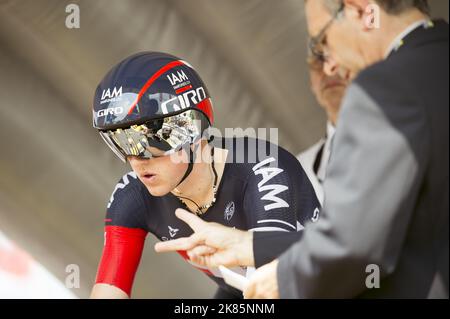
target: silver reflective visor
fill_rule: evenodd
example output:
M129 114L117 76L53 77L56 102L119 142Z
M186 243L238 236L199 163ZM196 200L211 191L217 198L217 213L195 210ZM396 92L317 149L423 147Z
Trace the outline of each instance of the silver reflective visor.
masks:
M194 110L189 110L179 114L164 118L152 120L140 125L134 125L126 129L121 128L113 130L99 131L105 142L122 161L126 162L127 156L137 156L143 158L149 158L169 155L180 150L184 147L196 142L202 137L203 129L207 127L207 121L205 117L201 112ZM156 150L159 155L155 155L155 148Z

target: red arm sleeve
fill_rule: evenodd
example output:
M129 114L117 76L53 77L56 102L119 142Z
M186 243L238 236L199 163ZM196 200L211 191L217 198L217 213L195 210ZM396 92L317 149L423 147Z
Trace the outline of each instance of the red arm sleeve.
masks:
M102 257L99 266L96 279L96 283L103 283L112 285L117 287L124 291L129 296L131 296L131 291L136 271L140 261L147 231L139 228L131 228L119 226L105 226L105 242Z

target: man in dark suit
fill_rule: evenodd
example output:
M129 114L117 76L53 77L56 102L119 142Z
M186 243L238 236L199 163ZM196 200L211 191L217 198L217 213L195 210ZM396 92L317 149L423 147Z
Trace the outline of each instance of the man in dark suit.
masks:
M427 2L422 0L343 0L308 0L305 4L313 54L325 60L325 71L331 74L338 72L354 80L347 92L339 117L339 123L333 143L332 154L325 182L325 202L320 221L307 225L301 239L277 260L257 270L245 294L249 297L314 298L334 297L341 298L364 297L401 298L448 298L449 212L448 208L449 182L448 168L449 160L449 53L448 24L442 21L431 21L427 14Z

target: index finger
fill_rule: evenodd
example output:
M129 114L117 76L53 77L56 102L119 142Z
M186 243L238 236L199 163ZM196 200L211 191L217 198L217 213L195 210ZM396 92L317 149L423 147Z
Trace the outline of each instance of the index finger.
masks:
M188 250L192 249L195 245L189 239L189 237L183 237L185 238L181 238L167 241L159 242L155 244L154 248L156 252L171 252L181 250Z

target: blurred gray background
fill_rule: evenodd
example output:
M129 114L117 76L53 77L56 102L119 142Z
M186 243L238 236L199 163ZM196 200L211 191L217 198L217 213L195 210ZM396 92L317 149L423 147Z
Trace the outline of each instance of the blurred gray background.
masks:
M0 230L29 252L63 282L66 264L79 264L81 271L81 287L72 291L80 297L88 297L95 275L103 244L103 220L107 201L117 181L130 168L121 163L106 146L92 127L91 102L96 85L111 66L132 53L150 50L172 53L190 62L203 78L213 98L217 127L278 127L280 144L295 154L312 144L324 134L325 115L315 102L309 88L306 64L306 32L302 0L92 0L76 1L54 0L0 0ZM175 254L156 255L153 251L154 237L149 235L133 291L134 298L209 298L216 288L206 276L191 267ZM71 3L79 4L81 14L81 29L65 28L66 6ZM433 15L448 19L448 0L431 0Z

